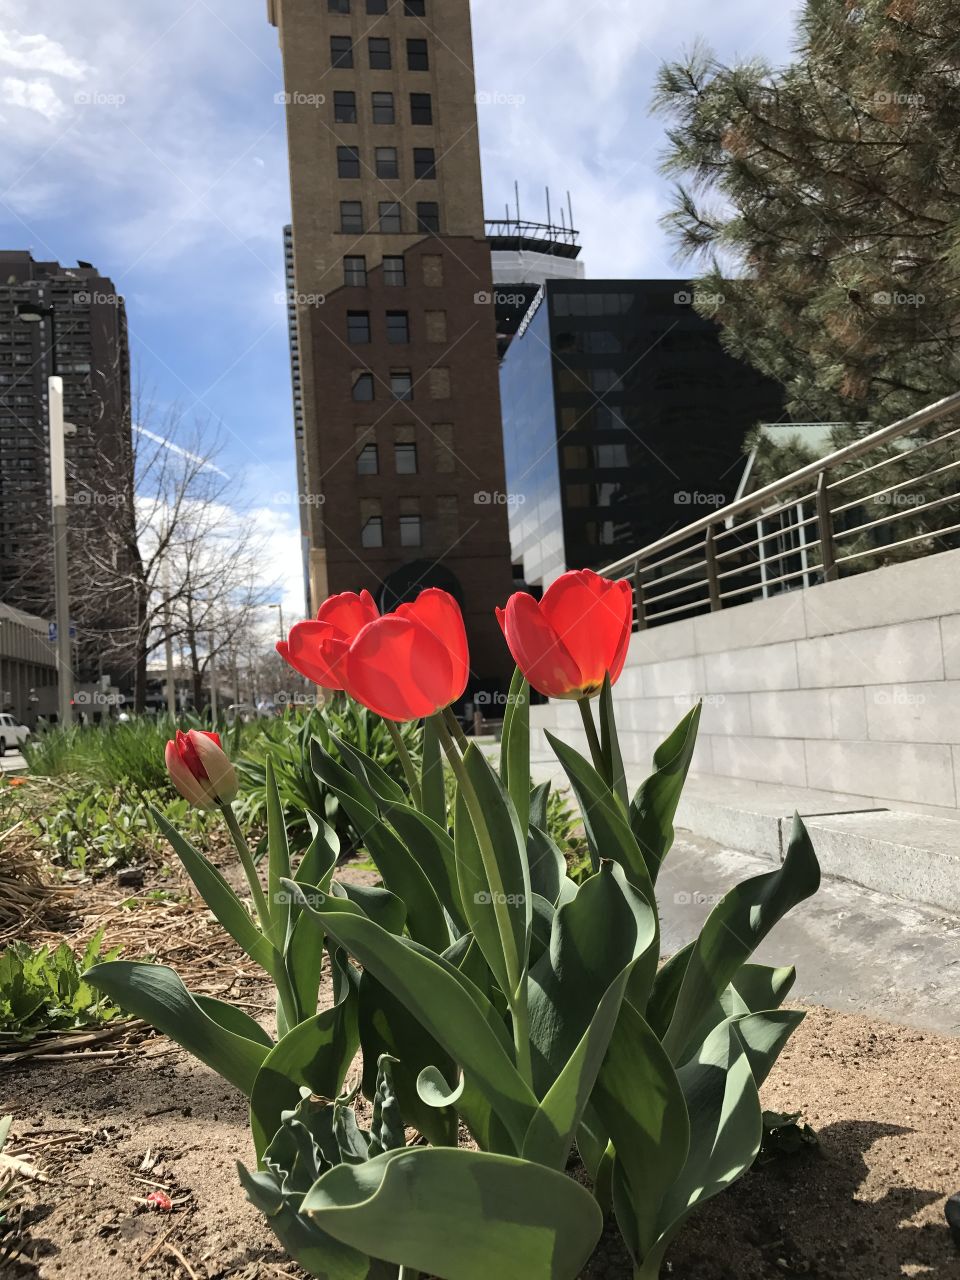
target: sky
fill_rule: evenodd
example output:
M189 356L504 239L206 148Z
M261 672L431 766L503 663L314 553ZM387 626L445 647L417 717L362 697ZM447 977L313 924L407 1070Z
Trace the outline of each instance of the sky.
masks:
M290 214L280 56L275 31L267 22L264 0L0 0L0 246L70 265L83 258L111 278L126 300L135 380L142 389L145 425L161 423L170 412L220 423L228 444L220 463L242 486L268 543L264 581L276 581L290 619L303 610L281 231ZM723 60L755 56L777 66L790 58L797 0L479 0L472 1L486 215L499 215L519 180L523 216L545 219L545 186L552 190L554 216L569 189L588 276L655 277L683 273L657 220L669 203L669 184L657 171L664 144L663 122L648 113L657 68L702 40Z

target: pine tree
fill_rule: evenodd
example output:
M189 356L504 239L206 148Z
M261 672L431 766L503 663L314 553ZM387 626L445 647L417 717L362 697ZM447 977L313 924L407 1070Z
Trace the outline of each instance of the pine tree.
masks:
M801 16L796 59L779 71L755 61L725 67L702 48L660 72L655 108L671 120L665 170L680 180L667 224L683 254L704 264L698 294L723 299L704 309L719 321L727 349L785 383L794 420L884 424L960 388L960 32L954 0L808 0Z

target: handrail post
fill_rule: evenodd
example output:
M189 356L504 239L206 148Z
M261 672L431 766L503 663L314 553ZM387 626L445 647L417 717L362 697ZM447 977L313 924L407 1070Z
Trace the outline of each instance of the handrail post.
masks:
M722 602L720 594L717 566L714 526L710 525L706 531L705 544L707 578L711 611L716 611L722 609Z
M823 577L824 581L834 581L838 579L839 573L835 555L833 519L827 482L827 473L825 469L819 473L816 492L816 501Z
M638 559L634 567L634 593L636 604L637 630L642 631L647 630L648 624L646 613L644 589L641 577L642 567Z

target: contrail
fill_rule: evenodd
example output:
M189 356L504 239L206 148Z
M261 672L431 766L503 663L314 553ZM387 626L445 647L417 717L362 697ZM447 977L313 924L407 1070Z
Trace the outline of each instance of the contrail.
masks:
M214 464L139 425L132 424L134 431L169 450L214 472L226 479L230 479L229 475Z

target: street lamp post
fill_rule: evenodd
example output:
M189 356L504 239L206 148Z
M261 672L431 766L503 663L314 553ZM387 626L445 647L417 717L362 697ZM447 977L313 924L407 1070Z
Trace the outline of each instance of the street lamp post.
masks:
M282 603L270 603L267 607L278 610L279 618L280 639L283 643L286 639L286 635L284 627L284 623Z
M54 308L30 303L21 303L17 309L18 318L29 323L50 322L51 339L49 352L51 373L48 379L48 409L51 511L54 552L54 576L59 718L61 726L72 723L72 691L73 677L70 646L69 577L67 550L67 499L63 379L56 374L56 333Z

